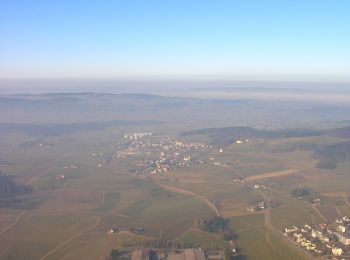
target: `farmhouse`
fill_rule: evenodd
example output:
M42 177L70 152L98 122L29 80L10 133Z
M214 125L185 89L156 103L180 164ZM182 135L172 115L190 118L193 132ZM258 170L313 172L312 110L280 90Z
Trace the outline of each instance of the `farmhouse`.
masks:
M335 247L333 248L332 249L332 254L336 256L341 256L343 252L344 251L340 248Z
M349 233L345 234L340 234L336 232L334 232L334 234L342 244L346 246L349 245L350 245L350 235Z
M148 248L144 249L137 249L132 252L131 256L131 260L149 260L150 258L150 249L146 249Z

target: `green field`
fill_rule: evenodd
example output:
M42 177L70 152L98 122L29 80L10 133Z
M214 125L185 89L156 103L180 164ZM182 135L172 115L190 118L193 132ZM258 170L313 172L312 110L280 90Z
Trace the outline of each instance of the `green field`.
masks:
M120 193L116 192L106 192L103 199L102 205L96 209L96 212L100 212L103 213L108 212L114 209L116 206L120 198Z
M115 153L113 143L123 138L123 133L134 131L150 131L158 128L136 127L129 128L113 127L98 131L73 133L58 137L45 137L40 139L20 134L2 135L3 143L11 152L1 153L2 172L13 177L16 182L28 185L33 188L33 193L27 198L36 202L35 207L28 209L0 209L1 219L0 232L0 259L39 259L49 253L46 259L101 259L108 255L113 248L120 248L129 243L136 245L144 241L161 237L206 248L224 248L226 244L219 234L212 234L193 228L193 220L197 217L207 221L215 216L214 210L208 207L208 201L214 204L224 217L229 218L231 227L238 236L237 242L245 259L305 259L288 241L282 240L267 227L265 220L266 210L250 213L245 209L264 199L262 194L254 188L254 184L264 185L263 193L279 205L271 210L271 225L280 232L285 226L321 223L325 221L321 218L331 219L346 214L350 214L350 208L346 201L350 181L349 174L349 163L342 163L334 170L321 170L315 168L315 160L310 151L287 151L297 143L311 143L316 142L328 144L338 141L333 138L310 137L285 140L252 140L245 144L227 146L221 154L216 147L203 164L172 170L160 176L160 183L191 192L197 196L165 190L150 178L137 176L129 171L135 166L135 157L118 158L111 156ZM306 186L321 195L322 204L316 209L309 203L293 197L290 192L293 188ZM299 169L298 173L293 175L259 180L255 182L233 182L241 173L244 177L263 174L291 168ZM110 228L145 228L141 235L119 234L106 234ZM179 134L177 127L168 132ZM105 161L107 157L112 158L110 162ZM162 126L165 133L168 127ZM213 165L217 161L222 165ZM224 163L232 166L224 167Z
M290 259L308 259L293 250L290 246L287 241L282 241L274 235L267 230L264 226L264 216L261 214L257 214L255 215L234 217L230 218L232 228L237 231L238 239L238 245L241 250L243 255L247 257L247 259Z

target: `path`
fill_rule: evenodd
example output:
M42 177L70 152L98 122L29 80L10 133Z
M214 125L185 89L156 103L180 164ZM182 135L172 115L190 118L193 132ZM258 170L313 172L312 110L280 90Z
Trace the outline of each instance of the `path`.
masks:
M328 221L322 214L316 206L312 205L311 205L315 212L321 217L324 222L328 222ZM308 205L309 205L308 202L304 202Z
M218 209L215 204L208 199L200 195L190 191L179 188L175 186L172 186L161 183L159 179L156 177L152 177L152 179L154 182L156 184L163 188L163 189L174 192L191 196L198 198L205 202L208 206L218 217L222 217L222 215L220 211Z
M332 197L336 197L343 198L344 201L346 205L350 208L350 204L349 200L350 194L347 192L328 192L326 193L322 193L322 195Z
M29 180L29 181L24 184L27 185L27 186L31 184L39 178L45 175L51 171L57 166L53 165L49 167L44 170L34 177ZM55 163L65 158L66 157L68 156L66 155L63 156L52 161L52 163Z
M17 224L22 216L24 215L25 211L22 212L18 215L17 216L15 222L11 224L5 228L1 231L0 230L0 234L2 234L6 232L6 231L10 229Z
M262 191L258 189L257 190L261 195L266 202L267 206L265 211L265 225L268 230L281 240L289 241L293 242L291 240L287 239L286 238L280 230L273 226L271 219L271 209L269 204L270 200L270 198ZM293 247L293 248L302 254L310 259L314 259L314 257L309 253L303 249L298 245L294 243L289 243L294 246Z
M243 180L244 178L244 176L237 170L232 166L227 165L219 163L217 163L213 165L220 166L226 168L227 168L233 171L234 175L235 174Z

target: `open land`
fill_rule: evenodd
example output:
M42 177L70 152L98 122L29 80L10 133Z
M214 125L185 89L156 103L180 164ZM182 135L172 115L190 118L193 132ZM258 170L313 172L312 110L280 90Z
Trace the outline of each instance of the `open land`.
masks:
M317 160L310 149L297 149L302 144L331 145L345 140L341 138L323 135L286 138L248 138L223 145L211 143L211 137L201 135L181 136L182 129L193 130L193 122L180 128L176 122L164 123L160 125L136 124L108 125L100 129L81 129L58 135L38 135L25 132L0 132L1 171L15 180L17 184L32 188L30 193L16 197L18 205L0 208L0 259L99 259L109 256L112 249L142 244L160 238L208 248L226 248L227 242L218 234L205 231L194 224L194 219L209 220L216 216L229 219L232 230L236 233L239 252L244 259L313 259L311 254L283 236L284 228L292 226L315 225L350 214L349 189L350 185L349 162L340 162L335 169L320 169L316 167ZM305 187L312 192L312 197L293 196L293 190ZM157 114L152 120L158 120L165 117ZM111 233L111 228L119 231ZM197 122L204 122L197 118Z

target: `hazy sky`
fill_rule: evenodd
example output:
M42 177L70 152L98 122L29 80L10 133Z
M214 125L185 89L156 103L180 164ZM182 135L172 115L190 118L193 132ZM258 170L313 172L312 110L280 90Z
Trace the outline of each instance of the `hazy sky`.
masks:
M55 78L77 77L84 78L151 78L192 77L205 78L216 77L248 79L254 75L258 78L283 78L350 79L350 0L231 0L227 1L213 0L175 0L143 1L123 0L49 0L36 1L32 0L0 0L0 78L50 77Z

